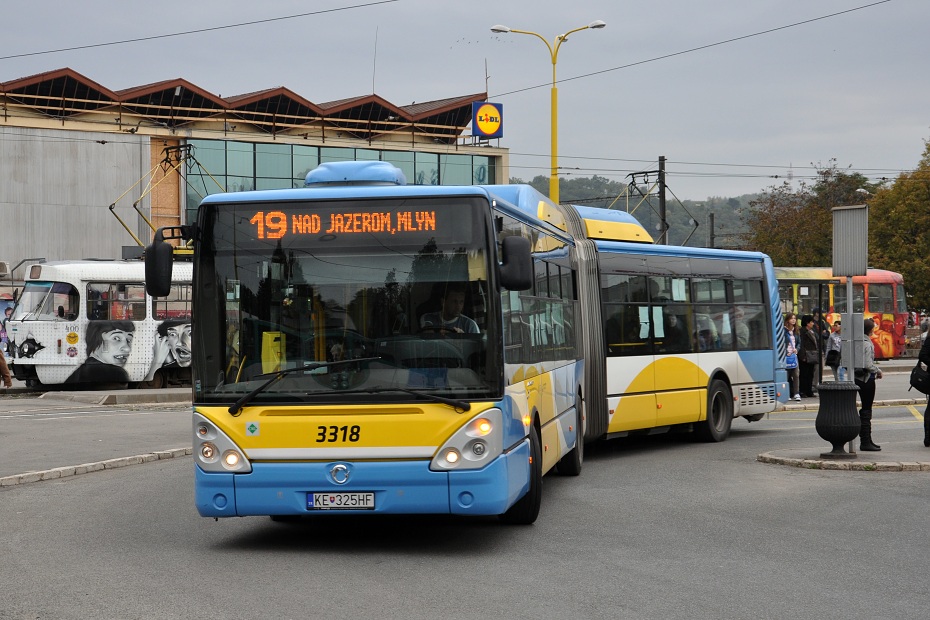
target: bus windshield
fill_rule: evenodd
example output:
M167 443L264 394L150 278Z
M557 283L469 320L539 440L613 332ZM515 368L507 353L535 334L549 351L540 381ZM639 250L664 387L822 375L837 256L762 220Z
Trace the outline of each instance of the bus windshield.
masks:
M268 379L272 373L317 362L341 362L306 371L290 372L254 397L254 401L320 402L335 398L360 400L390 397L384 390L396 389L398 398L409 398L409 389L457 399L486 398L502 392L499 356L487 355L487 343L499 340L500 327L490 320L489 269L487 203L473 198L446 198L440 203L435 199L341 203L313 202L201 206L201 220L214 247L200 255L200 281L216 282L216 287L199 287L194 319L203 369L196 386L204 400L233 401ZM214 326L196 315L225 317L224 325Z

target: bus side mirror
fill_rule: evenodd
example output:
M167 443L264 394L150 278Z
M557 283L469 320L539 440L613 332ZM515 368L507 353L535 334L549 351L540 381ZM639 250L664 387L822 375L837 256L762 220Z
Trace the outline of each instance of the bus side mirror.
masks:
M533 268L530 241L522 237L510 236L504 238L502 244L502 258L499 268L499 282L504 289L516 291L523 291L531 289L533 284Z
M170 292L173 261L173 247L164 241L162 229L158 228L154 236L153 243L146 247L144 259L145 267L146 291L151 297L166 297Z

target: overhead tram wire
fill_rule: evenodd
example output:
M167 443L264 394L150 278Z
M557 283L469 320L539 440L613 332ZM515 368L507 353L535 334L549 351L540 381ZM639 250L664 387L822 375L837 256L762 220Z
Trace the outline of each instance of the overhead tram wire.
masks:
M33 52L0 56L0 60L6 60L33 56L88 49L168 38L215 31L293 19L338 12L355 9L397 2L400 0L377 0L372 2L342 7L327 9L286 16L268 18L186 31L141 37L109 42L76 46Z
M614 67L557 80L557 84L590 77L666 59L731 43L772 33L819 21L883 4L892 0L879 0L869 4L781 26L704 45ZM544 87L551 87L551 83L545 83L492 95L488 98L502 97Z

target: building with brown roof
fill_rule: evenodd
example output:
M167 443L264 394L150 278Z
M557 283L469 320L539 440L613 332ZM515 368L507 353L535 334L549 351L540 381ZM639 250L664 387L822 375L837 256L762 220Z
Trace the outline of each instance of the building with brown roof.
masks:
M507 182L508 152L466 133L471 121L472 103L486 101L486 92L399 106L373 94L317 104L283 86L230 97L213 94L181 78L114 91L68 68L0 83L0 222L0 258L13 265L26 258L66 259L121 256L123 247L150 242L153 227L190 222L203 195L223 191L300 187L307 172L324 161L383 160L402 168L410 184L462 184Z

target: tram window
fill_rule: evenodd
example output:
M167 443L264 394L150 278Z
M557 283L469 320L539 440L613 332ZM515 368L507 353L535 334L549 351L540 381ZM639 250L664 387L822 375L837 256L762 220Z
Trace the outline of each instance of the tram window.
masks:
M190 318L191 314L191 284L174 284L171 288L167 297L153 299L153 315L156 320L179 319Z
M87 283L87 315L90 320L143 320L146 315L146 301L144 283Z
M79 296L75 287L67 283L61 282L55 282L52 285L49 293L41 309L38 313L39 317L43 319L63 320L72 321L77 317L79 311Z
M871 283L868 287L868 311L874 313L890 313L894 311L893 294L893 284L879 284Z

